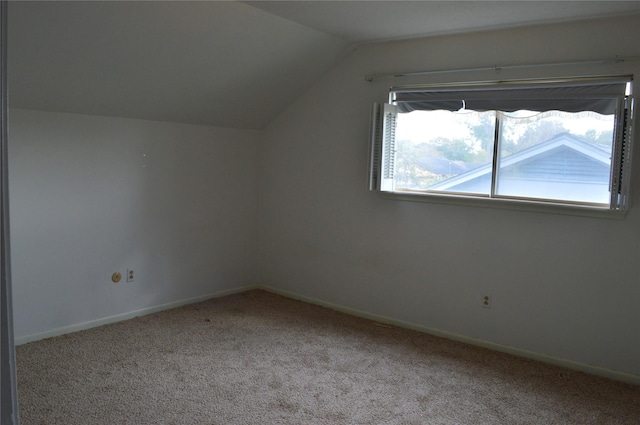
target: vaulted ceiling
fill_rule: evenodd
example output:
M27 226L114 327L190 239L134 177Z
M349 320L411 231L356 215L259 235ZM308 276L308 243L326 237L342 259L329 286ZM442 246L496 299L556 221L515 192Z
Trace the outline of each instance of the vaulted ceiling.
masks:
M222 1L64 2L46 1L42 2L11 2L9 8L9 103L11 107L125 117L250 129L263 128L315 81L348 54L354 45L362 43L586 19L597 17L640 13L640 1L325 1Z
M309 27L355 43L383 41L516 27L521 26L582 20L601 17L614 16L640 12L640 1L575 1L545 0L523 1L456 0L440 1L417 1L246 1L245 3Z

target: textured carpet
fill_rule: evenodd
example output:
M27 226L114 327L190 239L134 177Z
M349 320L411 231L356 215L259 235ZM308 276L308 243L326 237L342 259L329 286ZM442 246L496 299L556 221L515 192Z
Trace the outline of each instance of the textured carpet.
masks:
M640 387L629 385L403 329L390 327L261 291L243 293L17 347L18 385L21 424L109 425L122 424L458 424L640 424Z

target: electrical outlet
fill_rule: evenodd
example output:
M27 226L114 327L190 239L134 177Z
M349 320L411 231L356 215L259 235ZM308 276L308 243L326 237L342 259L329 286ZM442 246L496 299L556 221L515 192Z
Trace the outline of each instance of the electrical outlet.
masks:
M132 269L128 269L127 272L126 281L129 282L133 282L135 281L135 277L134 270Z
M491 308L491 306L492 298L490 294L484 294L482 300L482 307L485 308Z

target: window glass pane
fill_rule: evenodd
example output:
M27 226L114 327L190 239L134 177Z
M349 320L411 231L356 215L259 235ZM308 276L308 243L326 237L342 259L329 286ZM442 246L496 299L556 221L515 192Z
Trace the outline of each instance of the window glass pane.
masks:
M603 115L593 112L570 113L555 111L540 112L522 111L501 114L500 119L501 124L496 194L505 196L609 204L609 189L614 123L615 119L614 115Z
M438 111L416 111L398 114L396 134L395 190L426 190L483 194L490 195L491 181L491 170L495 130L495 119L496 115L495 111L479 112L469 110L453 111L436 110ZM473 179L468 176L477 176Z

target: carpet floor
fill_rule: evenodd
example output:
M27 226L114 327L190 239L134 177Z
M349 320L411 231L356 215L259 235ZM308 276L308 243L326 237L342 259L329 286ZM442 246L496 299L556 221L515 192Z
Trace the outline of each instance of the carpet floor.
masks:
M631 424L640 425L640 387L564 369L404 329L394 328L258 290L208 301L17 347L19 412L22 425L116 425L187 424L192 425L303 424L546 424Z

